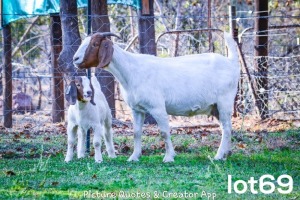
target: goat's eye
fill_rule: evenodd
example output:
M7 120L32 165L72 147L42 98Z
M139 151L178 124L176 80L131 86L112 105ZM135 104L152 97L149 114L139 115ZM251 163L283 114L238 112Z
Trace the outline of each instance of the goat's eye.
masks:
M80 84L76 84L77 87L80 87Z
M93 42L93 47L95 47L99 46L99 45L96 41L94 44Z

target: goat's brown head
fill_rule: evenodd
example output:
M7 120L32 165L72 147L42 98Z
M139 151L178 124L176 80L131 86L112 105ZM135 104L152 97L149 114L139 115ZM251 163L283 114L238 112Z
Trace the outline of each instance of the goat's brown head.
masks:
M92 85L90 80L87 77L83 76L78 76L73 80L72 80L66 90L66 98L69 103L69 104L74 105L76 102L76 100L83 102L87 102L90 101L93 105L97 105L94 102L94 89Z
M107 66L111 62L113 54L113 45L112 41L107 38L109 36L114 36L118 37L118 36L112 33L108 32L104 33L96 33L84 39L82 43L76 52L73 58L73 61L74 65L81 69L85 69L93 67L98 67L103 68Z

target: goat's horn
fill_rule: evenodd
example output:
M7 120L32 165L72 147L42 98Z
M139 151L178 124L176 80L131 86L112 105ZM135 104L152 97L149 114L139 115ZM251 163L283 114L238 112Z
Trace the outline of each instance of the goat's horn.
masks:
M100 36L106 37L111 36L118 37L116 38L121 39L119 36L113 33L109 32L104 32L100 33L102 35Z

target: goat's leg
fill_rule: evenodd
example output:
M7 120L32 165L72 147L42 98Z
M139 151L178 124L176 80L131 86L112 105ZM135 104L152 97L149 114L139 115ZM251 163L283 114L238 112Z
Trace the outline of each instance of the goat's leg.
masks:
M113 132L112 127L111 120L107 119L105 122L104 127L105 129L104 134L103 138L104 137L105 144L106 146L106 150L108 154L108 157L113 158L115 158L116 157L115 150L113 142Z
M100 163L103 161L101 150L101 137L103 134L103 128L101 126L97 126L96 128L95 126L94 133L93 144L95 152L95 154L94 159L95 157L95 162Z
M153 116L157 123L160 129L161 133L162 136L165 142L166 153L164 158L163 161L164 162L174 162L174 158L176 154L174 150L173 145L171 140L169 122L167 113L162 110L164 109L154 109L156 110L151 110L150 114Z
M139 157L141 156L141 142L142 128L145 118L145 114L140 112L134 111L133 110L134 126L134 150L133 154L129 157L128 161L139 161Z
M231 152L231 131L232 127L231 122L231 111L227 111L227 112L221 109L222 110L219 110L220 117L220 121L222 132L222 137L221 142L216 155L214 158L217 160L222 160L226 159L227 155L229 155Z
M74 154L74 150L75 140L77 130L77 126L74 126L70 121L67 127L67 136L68 134L67 143L68 141L67 151L65 159L65 162L68 162L72 160Z
M77 152L77 157L79 158L83 158L85 157L86 149L86 133L88 131L82 128L79 128L78 131L78 137Z

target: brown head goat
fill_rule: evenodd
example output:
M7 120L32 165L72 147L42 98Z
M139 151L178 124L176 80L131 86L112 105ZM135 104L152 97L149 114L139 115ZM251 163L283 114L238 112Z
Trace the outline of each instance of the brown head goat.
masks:
M172 58L161 58L149 55L129 53L123 50L109 40L106 36L116 36L111 33L95 33L84 40L73 57L74 64L79 68L99 67L111 72L120 83L124 99L131 108L134 119L134 151L128 160L137 162L141 154L141 143L142 127L146 112L148 112L155 118L165 142L166 153L164 158L164 162L170 162L174 161L175 152L170 137L170 128L168 122L168 115L183 116L192 116L200 114L213 115L219 119L222 130L222 140L216 155L214 159L225 159L231 150L231 118L238 82L240 75L240 70L235 42L229 33L224 33L225 42L228 49L228 57L214 53L209 53L176 57Z

